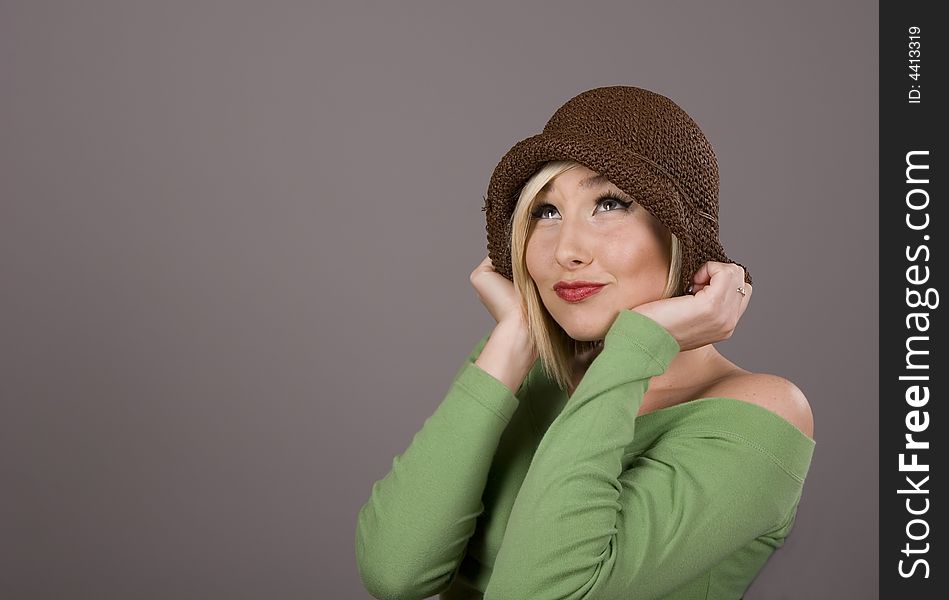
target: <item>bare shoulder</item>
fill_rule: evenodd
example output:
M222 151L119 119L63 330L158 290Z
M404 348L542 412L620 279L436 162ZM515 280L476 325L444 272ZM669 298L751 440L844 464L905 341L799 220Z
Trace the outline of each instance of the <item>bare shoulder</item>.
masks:
M764 373L752 373L743 371L718 381L707 391L707 395L731 397L767 408L795 426L813 440L813 416L809 402L801 390L792 382L780 376Z

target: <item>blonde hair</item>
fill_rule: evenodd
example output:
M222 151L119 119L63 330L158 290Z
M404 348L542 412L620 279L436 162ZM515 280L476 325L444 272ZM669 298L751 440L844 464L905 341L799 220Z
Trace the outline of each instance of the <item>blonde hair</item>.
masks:
M548 182L561 173L581 165L574 161L565 160L546 162L524 185L519 195L512 218L511 251L511 262L514 287L520 295L529 332L547 376L556 382L562 390L566 390L572 382L571 362L575 356L587 352L599 345L600 341L577 341L570 337L551 316L543 304L535 283L529 274L526 264L526 247L532 224L531 208L537 194ZM674 297L680 293L681 250L679 240L671 233L670 263L666 283L662 298Z

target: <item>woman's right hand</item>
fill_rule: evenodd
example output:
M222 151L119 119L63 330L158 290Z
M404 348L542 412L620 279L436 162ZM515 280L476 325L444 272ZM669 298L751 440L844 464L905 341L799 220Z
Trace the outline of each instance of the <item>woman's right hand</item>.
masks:
M469 278L482 303L498 324L505 322L513 322L522 324L524 322L520 296L514 286L513 282L496 272L491 261L490 256L486 256L484 260L473 270Z
M488 340L475 362L480 368L510 389L512 393L517 393L537 358L537 353L530 338L521 305L521 299L512 282L495 271L488 255L472 272L469 279L481 301L497 323Z

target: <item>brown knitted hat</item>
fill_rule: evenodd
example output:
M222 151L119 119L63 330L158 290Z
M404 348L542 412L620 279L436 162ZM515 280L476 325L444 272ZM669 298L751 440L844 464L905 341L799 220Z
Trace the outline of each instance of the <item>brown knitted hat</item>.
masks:
M707 261L736 263L745 268L745 282L753 283L747 268L727 257L719 239L718 208L719 177L716 157L710 144L694 120L673 101L655 92L632 86L599 87L580 93L557 110L540 133L518 142L502 157L491 177L484 205L489 256L496 271L513 282L510 249L512 217L522 186L546 161L573 160L606 177L662 222L682 243L681 291L688 287L695 272Z

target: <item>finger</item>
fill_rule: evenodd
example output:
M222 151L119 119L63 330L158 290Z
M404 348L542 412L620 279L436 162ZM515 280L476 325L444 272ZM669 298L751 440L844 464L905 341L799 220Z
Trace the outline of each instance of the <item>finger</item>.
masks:
M692 277L693 285L707 285L711 279L711 275L709 271L709 262L704 263Z
M728 279L733 293L740 299L742 304L747 298L751 287L744 282L744 269L740 266L734 263L722 263L722 271L729 273Z
M716 277L724 274L733 275L741 269L741 268L733 263L728 263L713 261L709 261L703 265L703 269L700 269L697 276L704 270L708 277L708 281L710 281ZM743 270L741 270L741 274L743 278Z
M693 285L702 286L708 285L716 275L721 273L729 268L731 263L725 263L714 261L707 261L697 270L692 279Z
M751 295L753 291L753 286L741 280L739 282L737 287L739 287L744 290L745 294L745 298Z
M739 320L744 313L750 301L752 293L752 286L744 282L740 287L746 292L741 298L741 302L739 308Z
M719 280L721 275L727 268L728 264L714 261L706 261L693 276L693 282L691 286L693 295L699 292L712 284L713 279L720 284Z
M732 263L725 263L710 261L707 265L707 271L710 275L709 290L721 301L734 308L737 312L747 296L740 293L738 288L742 286L744 279L744 270Z
M688 287L686 292L695 295L707 286L711 280L711 275L709 271L709 262L705 262L693 276L691 284Z

